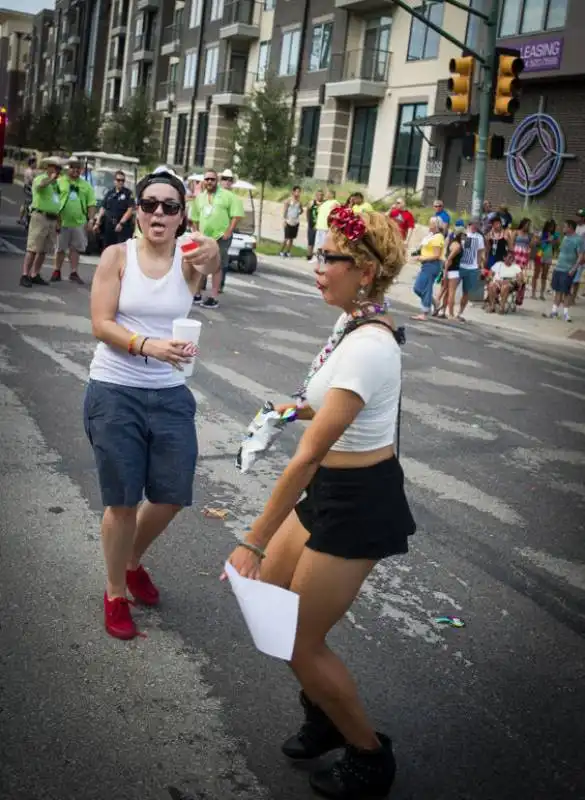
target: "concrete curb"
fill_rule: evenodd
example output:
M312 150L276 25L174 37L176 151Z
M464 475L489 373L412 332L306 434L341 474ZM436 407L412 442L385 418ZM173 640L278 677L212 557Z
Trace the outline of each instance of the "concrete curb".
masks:
M504 322L496 315L496 319L492 320L494 315L486 316L486 319L469 319L465 327L479 327L489 330L494 330L512 334L532 342L536 340L543 343L558 345L562 344L585 353L585 341L577 341L568 336L582 330L585 335L585 326L569 326L569 335L553 335L544 333L538 330L528 331L524 328L509 321L507 315ZM312 273L309 272L308 265L298 266L289 265L270 258L260 256L259 271L268 268L269 271L286 276L293 276L304 280L309 284L313 284ZM392 290L388 296L397 306L402 308L407 312L413 310L420 311L418 302L413 294L411 299L408 295L394 298ZM451 323L431 318L430 324L447 325L461 327L461 323ZM394 288L410 291L410 283L399 281ZM551 321L551 325L557 324Z

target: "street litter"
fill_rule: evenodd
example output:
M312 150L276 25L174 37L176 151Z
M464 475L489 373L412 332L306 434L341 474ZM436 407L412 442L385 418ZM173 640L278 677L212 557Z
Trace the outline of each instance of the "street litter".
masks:
M202 510L204 515L209 518L225 520L229 513L227 509L223 509L211 508L206 507Z
M453 616L444 616L435 618L435 622L439 624L446 624L452 627L457 628L461 628L465 627L465 622L460 618Z

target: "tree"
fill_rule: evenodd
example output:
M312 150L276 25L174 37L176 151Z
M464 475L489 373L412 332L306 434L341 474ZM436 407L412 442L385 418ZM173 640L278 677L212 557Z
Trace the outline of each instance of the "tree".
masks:
M62 145L63 111L61 107L56 101L52 100L35 116L32 126L30 143L39 150L51 153L60 149Z
M141 163L147 163L155 160L160 150L160 143L156 134L157 126L156 116L145 93L139 93L133 95L121 108L117 110L106 124L102 134L102 144L105 150L139 158Z
M32 137L32 130L34 122L34 117L31 111L26 108L12 120L8 119L7 140L8 144L21 148L26 148L34 144Z
M97 149L99 140L100 110L96 103L84 93L78 93L73 99L70 107L64 116L61 132L61 141L62 147L71 152L76 151L92 151Z
M260 200L258 234L260 239L264 198L266 184L282 185L288 182L293 174L293 170L304 157L299 148L294 145L294 122L291 110L290 95L276 80L269 77L264 87L254 91L240 112L234 131L232 145L233 161L240 175L251 181L260 183Z

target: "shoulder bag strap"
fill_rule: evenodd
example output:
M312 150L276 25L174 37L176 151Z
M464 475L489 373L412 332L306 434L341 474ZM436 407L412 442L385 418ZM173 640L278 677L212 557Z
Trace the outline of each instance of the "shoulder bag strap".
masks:
M348 324L340 340L353 331L364 325L371 324L383 325L394 337L399 346L406 344L406 332L404 326L394 329L381 320L365 318L366 319L358 319L354 320ZM400 439L401 425L402 403L402 386L401 388L398 403L396 428L395 449L397 459L399 459L400 453Z

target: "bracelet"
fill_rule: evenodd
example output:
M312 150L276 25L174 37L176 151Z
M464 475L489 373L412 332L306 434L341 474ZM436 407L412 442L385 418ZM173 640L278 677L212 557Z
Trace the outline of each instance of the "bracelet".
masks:
M135 355L134 351L133 353L133 348L134 344L139 337L137 333L134 333L131 337L128 344L128 353L131 355Z
M247 542L243 541L239 542L238 546L242 547L248 550L253 553L261 560L262 560L266 557L266 553L259 547Z
M139 355L143 357L146 365L148 362L148 356L144 354L143 350L144 348L145 343L147 342L150 337L147 336L143 338L143 339L139 349Z

